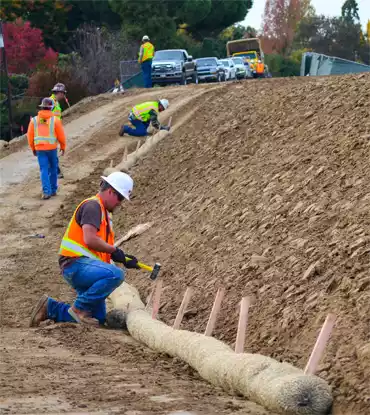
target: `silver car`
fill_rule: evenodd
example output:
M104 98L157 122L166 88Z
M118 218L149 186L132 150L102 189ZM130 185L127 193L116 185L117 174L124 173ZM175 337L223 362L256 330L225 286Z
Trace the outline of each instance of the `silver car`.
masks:
M236 78L239 79L245 79L247 76L247 71L242 58L238 57L233 57L232 60L234 63L236 70Z

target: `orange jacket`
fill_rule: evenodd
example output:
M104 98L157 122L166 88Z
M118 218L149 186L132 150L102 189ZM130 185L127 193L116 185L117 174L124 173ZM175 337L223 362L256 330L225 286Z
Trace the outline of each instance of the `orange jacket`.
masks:
M256 68L256 73L259 74L263 74L264 72L264 63L257 63Z
M62 240L59 252L59 255L71 257L79 257L83 256L103 261L103 262L110 263L111 255L107 253L95 251L89 248L84 241L83 228L76 222L76 214L80 206L84 203L90 200L96 200L100 204L102 215L100 228L97 232L97 236L109 244L114 246L114 235L110 213L107 212L99 195L93 197L82 201L77 207L74 213ZM109 224L109 232L107 232L107 224Z
M61 150L65 150L66 146L66 140L65 133L63 128L62 123L58 118L53 115L52 111L48 110L40 110L36 118L38 125L39 134L46 137L50 134L49 131L49 127L53 116L54 118L54 134L56 138L55 143L41 142L43 143L35 143L35 128L34 121L35 120L31 119L28 127L27 136L29 145L32 151L38 150L39 151L48 150L52 150L57 148L57 142L59 142ZM40 122L40 120L46 120L46 122Z

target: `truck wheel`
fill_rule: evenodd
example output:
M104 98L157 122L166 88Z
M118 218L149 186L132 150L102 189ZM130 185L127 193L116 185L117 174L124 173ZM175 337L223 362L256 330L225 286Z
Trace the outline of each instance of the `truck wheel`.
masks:
M184 72L180 83L182 85L187 85L187 79L185 74Z
M199 80L197 72L194 72L192 76L192 81L194 84L198 84L199 82Z

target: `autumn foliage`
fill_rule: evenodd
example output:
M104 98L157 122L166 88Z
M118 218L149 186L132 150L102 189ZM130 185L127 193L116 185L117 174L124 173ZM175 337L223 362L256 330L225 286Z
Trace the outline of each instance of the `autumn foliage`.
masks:
M10 73L27 74L38 68L53 68L57 63L58 53L50 48L46 48L43 39L42 31L40 29L31 27L30 22L24 22L21 18L17 18L14 23L3 23L4 41L7 53L8 63L8 68Z

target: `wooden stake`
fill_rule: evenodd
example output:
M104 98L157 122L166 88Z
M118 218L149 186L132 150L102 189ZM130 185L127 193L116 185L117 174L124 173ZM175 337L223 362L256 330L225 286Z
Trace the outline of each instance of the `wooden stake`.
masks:
M110 168L113 168L113 159L111 159L110 164Z
M167 125L169 127L171 127L172 121L172 116L171 116Z
M204 335L209 336L211 336L215 326L218 313L220 309L221 303L223 299L225 291L225 289L223 288L219 288L217 292L209 319L207 325Z
M304 373L308 375L313 375L316 371L319 363L324 353L324 351L335 323L336 317L335 315L330 313L327 317L323 325L307 364L305 368Z
M128 148L126 145L124 148L124 152L122 161L126 161L128 156Z
M189 303L191 297L193 292L193 290L191 287L187 287L186 291L179 309L175 320L173 326L174 329L179 329L181 323L185 312Z
M156 285L154 292L153 299L153 300L152 318L155 319L156 319L159 310L160 304L160 299L162 288L163 283L162 279L158 279Z
M240 304L240 308L238 326L236 341L235 346L235 353L243 353L244 351L244 347L245 341L246 331L248 320L248 313L251 300L250 297L243 297Z
M141 141L140 139L137 143L136 150L134 151L137 151L141 146Z

